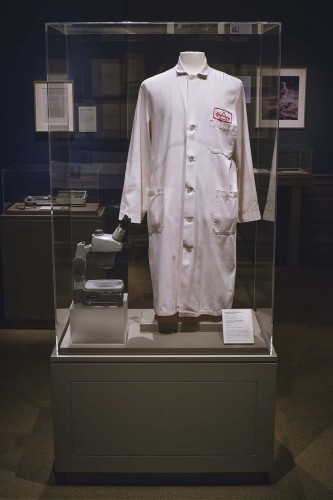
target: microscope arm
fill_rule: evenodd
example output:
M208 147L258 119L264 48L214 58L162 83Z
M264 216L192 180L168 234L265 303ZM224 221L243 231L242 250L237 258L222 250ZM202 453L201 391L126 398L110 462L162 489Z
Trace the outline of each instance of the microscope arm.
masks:
M85 245L84 241L77 244L76 252L73 264L74 292L73 290L74 296L74 301L81 301L82 290L84 286L86 279L86 256L91 250L91 245Z

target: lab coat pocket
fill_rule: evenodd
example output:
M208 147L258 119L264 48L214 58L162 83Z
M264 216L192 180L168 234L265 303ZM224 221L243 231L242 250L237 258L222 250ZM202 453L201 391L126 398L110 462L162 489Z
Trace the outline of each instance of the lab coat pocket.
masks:
M215 138L217 142L218 147L220 148L222 153L229 158L232 155L236 138L237 130L237 126L212 119L209 123L210 126L214 132Z
M164 195L163 188L148 190L148 205L147 216L148 230L149 234L153 234L160 233L164 226L164 216L163 218L164 210Z
M236 233L237 222L238 202L237 192L231 191L216 190L215 210L214 217L214 221L213 230L216 235L226 235L228 236Z

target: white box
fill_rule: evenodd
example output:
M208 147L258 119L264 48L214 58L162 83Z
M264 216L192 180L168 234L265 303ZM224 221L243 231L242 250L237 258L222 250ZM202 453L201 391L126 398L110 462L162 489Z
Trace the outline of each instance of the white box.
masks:
M127 294L124 294L124 299L122 307L112 306L94 306L72 303L70 307L70 332L72 344L126 344L128 317L128 309Z

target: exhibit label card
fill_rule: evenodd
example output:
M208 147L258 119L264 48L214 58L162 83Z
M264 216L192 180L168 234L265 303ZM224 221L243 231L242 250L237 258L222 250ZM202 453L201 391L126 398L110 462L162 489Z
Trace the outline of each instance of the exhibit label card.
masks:
M97 132L96 106L79 106L78 108L79 128L79 132Z
M222 309L223 334L224 344L254 344L254 339L253 328L252 313L251 309Z

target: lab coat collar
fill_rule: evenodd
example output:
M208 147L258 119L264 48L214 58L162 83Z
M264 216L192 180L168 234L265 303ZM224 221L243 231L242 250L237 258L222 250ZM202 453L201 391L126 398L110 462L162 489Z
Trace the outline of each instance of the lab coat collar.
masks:
M197 76L205 79L207 78L209 70L209 67L207 63L207 58L205 58L205 62L203 67L202 68L198 73ZM177 75L181 75L188 74L181 62L180 58L179 58L176 68Z

